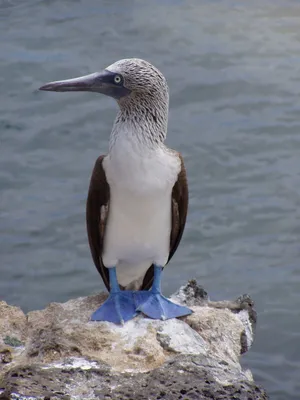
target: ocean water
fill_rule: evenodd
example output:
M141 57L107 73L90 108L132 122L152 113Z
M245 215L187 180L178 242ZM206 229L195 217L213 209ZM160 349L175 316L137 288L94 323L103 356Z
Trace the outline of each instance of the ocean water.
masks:
M175 257L165 271L163 284L164 294L169 295L190 278L196 278L214 299L233 299L243 293L249 293L255 301L258 318L256 340L251 350L243 358L243 365L251 369L257 383L264 386L273 400L295 400L300 398L300 245L300 1L254 0L250 2L199 0L124 1L92 0L37 1L3 0L0 6L0 298L19 306L25 311L42 308L48 303L91 294L104 288L90 256L85 229L85 204L90 175L96 158L107 151L109 135L117 108L113 100L98 94L38 92L39 86L49 81L74 77L100 70L121 58L140 57L152 62L166 75L170 88L170 117L167 144L183 153L188 173L190 194L190 205L185 234Z

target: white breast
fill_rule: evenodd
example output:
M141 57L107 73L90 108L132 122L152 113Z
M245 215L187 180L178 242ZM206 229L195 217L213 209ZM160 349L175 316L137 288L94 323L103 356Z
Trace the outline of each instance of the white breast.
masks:
M103 259L104 265L108 267L117 266L118 281L121 285L126 286L135 281L143 279L145 273L151 264L164 265L168 261L171 224L171 193L180 169L180 161L178 157L163 147L146 152L134 152L128 142L121 146L116 147L105 159L103 164L110 189L110 205L105 237Z

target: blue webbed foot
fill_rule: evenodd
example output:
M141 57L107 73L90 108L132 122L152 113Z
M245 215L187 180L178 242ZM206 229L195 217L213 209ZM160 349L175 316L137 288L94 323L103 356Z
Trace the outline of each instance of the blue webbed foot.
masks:
M193 312L189 308L174 303L168 299L157 292L151 291L140 291L134 293L135 301L137 306L137 310L142 312L149 317L153 319L160 319L164 320L183 316L191 314Z
M137 314L132 291L121 291L117 279L116 268L112 266L109 270L110 292L108 299L92 314L91 319L93 321L105 321L112 322L116 324L123 324L127 321L133 318Z
M137 307L136 311L140 311L149 317L155 319L160 319L164 320L183 316L191 314L193 312L189 308L174 303L162 295L160 287L161 280L161 276L163 268L154 264L154 276L153 283L152 287L150 291L139 291L134 293L134 296Z
M93 321L105 321L112 322L116 324L122 324L137 315L136 308L132 291L118 291L113 293L111 292L107 300L92 314L91 319Z

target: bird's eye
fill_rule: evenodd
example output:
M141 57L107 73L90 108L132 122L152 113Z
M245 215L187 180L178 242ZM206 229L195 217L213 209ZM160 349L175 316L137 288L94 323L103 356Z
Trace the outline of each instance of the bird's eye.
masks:
M121 77L118 75L117 74L114 78L114 82L117 84L119 84L121 81Z

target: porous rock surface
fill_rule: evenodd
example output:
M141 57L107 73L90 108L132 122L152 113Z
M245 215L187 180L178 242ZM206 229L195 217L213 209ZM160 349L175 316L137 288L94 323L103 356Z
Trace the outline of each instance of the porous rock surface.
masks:
M103 294L75 299L62 304L52 303L44 310L30 312L26 315L18 308L0 301L0 400L16 399L25 400L48 400L63 399L67 400L100 399L162 400L219 399L268 399L264 390L256 385L249 370L243 371L239 362L240 355L248 350L253 342L256 317L252 300L246 294L234 301L213 302L209 300L205 291L193 280L172 296L172 300L189 306L194 311L192 315L178 319L163 321L152 320L141 315L121 326L105 322L90 322L90 316L108 296Z

